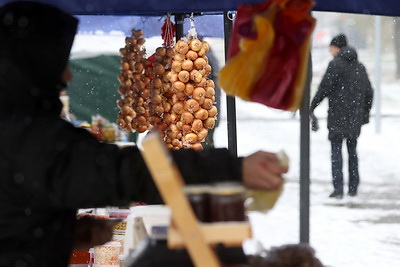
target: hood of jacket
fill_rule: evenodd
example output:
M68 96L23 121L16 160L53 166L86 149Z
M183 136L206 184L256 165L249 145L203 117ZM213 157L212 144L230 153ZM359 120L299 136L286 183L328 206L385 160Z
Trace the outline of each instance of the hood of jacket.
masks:
M72 16L54 7L36 2L20 1L8 3L0 7L0 119L18 112L31 114L40 111L60 113L62 105L59 99L59 94L65 85L61 80L61 75L67 66L72 45L78 24L78 20Z
M350 62L355 62L358 60L358 56L356 51L354 48L347 46L346 46L342 48L337 56L337 57Z

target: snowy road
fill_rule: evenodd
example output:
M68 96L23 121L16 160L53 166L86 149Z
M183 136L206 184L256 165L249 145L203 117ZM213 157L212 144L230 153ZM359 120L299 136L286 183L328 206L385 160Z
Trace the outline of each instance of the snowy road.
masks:
M358 196L354 198L345 196L342 200L330 199L328 197L332 190L330 164L330 144L327 138L326 120L322 117L326 114L326 107L321 107L318 115L321 119L320 124L321 129L317 132L311 132L310 159L311 194L310 223L310 244L317 250L317 255L325 265L337 267L345 266L358 267L387 267L400 266L400 144L399 140L400 124L400 116L384 117L382 121L382 132L376 135L374 118L371 118L371 123L364 127L358 143L358 150L361 182ZM300 125L298 117L294 117L289 113L272 110L260 105L237 102L237 125L238 155L247 155L260 149L274 151L285 150L291 159L291 167L286 176L287 181L284 192L273 210L266 214L250 213L255 239L244 244L247 252L255 251L257 239L267 248L280 245L299 242L299 183ZM221 147L227 147L226 124L223 113L220 124L215 133L215 145ZM344 152L344 177L347 182L347 156ZM391 110L400 113L396 103ZM392 108L389 104L386 109Z

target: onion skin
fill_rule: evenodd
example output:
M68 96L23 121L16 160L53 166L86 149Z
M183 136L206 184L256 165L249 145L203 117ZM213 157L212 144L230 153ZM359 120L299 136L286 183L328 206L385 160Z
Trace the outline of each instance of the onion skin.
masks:
M204 88L200 87L197 87L193 92L193 99L197 100L200 105L202 105L204 103L205 99L205 92Z
M153 68L154 73L157 75L163 75L165 73L165 69L163 65L159 63L154 63Z
M201 70L205 68L206 68L207 63L206 62L203 58L198 58L194 61L194 65L197 70Z
M182 114L185 108L185 107L183 102L179 102L175 103L172 107L172 110L176 113L178 114Z
M192 70L190 73L190 80L194 81L196 83L200 83L203 77L202 76L198 70Z
M207 118L204 122L204 124L203 124L206 129L210 129L214 128L215 124L215 119L214 117L211 117Z
M198 58L198 54L194 51L188 51L186 54L186 58L192 61L194 61Z
M177 90L178 91L184 91L186 86L185 87L185 83L181 81L177 81L173 83L173 88Z
M180 71L178 74L178 78L181 82L185 83L189 81L190 75L188 71L184 70ZM179 90L182 91L184 90Z
M185 138L186 142L190 143L191 144L195 144L193 143L197 142L197 135L194 133L189 133L185 135Z
M218 114L217 107L213 106L208 110L209 117L214 117Z
M162 47L158 47L158 49L157 47L155 53L160 56L165 57L166 55L166 48Z
M178 54L180 53L174 55L174 60L177 61L184 61L186 59L185 54Z
M197 52L198 50L199 52L202 47L202 42L198 39L194 39L190 42L189 47L190 49Z
M182 126L182 132L185 134L192 132L191 127L191 125L186 124Z
M193 143L195 144L191 144L190 147L191 148L197 151L203 150L203 145L202 147L201 143Z
M204 142L206 137L207 137L208 133L208 130L206 128L202 128L198 133L197 135L199 143L200 142Z
M207 110L209 110L213 107L213 103L211 99L207 98L205 98L204 103L200 106L203 108Z
M176 53L174 48L170 47L169 46L166 50L166 56L169 58L175 57L174 56Z
M205 120L208 118L208 111L205 109L201 108L196 112L195 112L194 116L196 119Z
M184 91L185 95L190 96L192 96L194 90L194 86L190 83L186 83L185 89Z
M172 64L171 68L174 72L179 73L182 69L182 63L179 61L174 61Z
M193 69L193 65L194 65L193 61L189 59L187 59L183 61L181 65L182 69L184 70L191 71Z
M176 44L175 46L175 50L179 53L184 55L188 52L189 48L188 44L184 41L183 40L179 40Z
M202 120L198 119L195 119L192 124L191 131L192 129L192 131L197 133L198 132L203 128L203 124Z
M182 113L181 117L181 121L185 124L191 124L193 122L194 118L194 116L192 115L193 114L187 111L186 111Z
M194 99L188 99L185 104L185 110L189 111L190 113L194 113L200 109L200 104Z

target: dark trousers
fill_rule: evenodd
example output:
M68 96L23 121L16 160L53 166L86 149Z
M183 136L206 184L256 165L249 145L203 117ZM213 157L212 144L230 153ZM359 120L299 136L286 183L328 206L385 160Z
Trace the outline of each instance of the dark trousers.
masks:
M343 193L343 172L342 147L343 139L339 139L335 140L331 140L331 148L332 174L334 190L336 192ZM348 156L349 164L348 163L349 171L349 192L357 192L357 190L359 183L358 160L356 148L357 144L357 139L346 139L347 148L349 157Z

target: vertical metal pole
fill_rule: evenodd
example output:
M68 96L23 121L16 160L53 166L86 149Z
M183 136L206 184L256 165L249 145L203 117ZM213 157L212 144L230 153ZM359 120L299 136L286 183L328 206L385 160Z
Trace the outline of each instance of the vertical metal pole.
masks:
M176 14L175 17L175 25L176 37L176 41L180 40L184 35L183 31L184 19L184 15L182 14Z
M237 139L236 116L236 106L235 97L228 96L226 97L227 107L227 121L228 143L228 148L233 155L237 157ZM225 56L225 62L227 61L228 57L229 41L231 33L232 25L232 20L228 16L228 12L224 12L224 34Z
M307 74L307 78L305 86L303 99L302 106L300 110L300 179L300 243L309 243L309 231L310 225L309 221L310 219L310 125L310 94L312 74L312 63L311 52L309 58L309 64Z
M381 49L381 28L381 17L379 16L375 16L375 87L375 94L374 98L375 112L375 130L378 135L381 131L381 60L382 56Z

